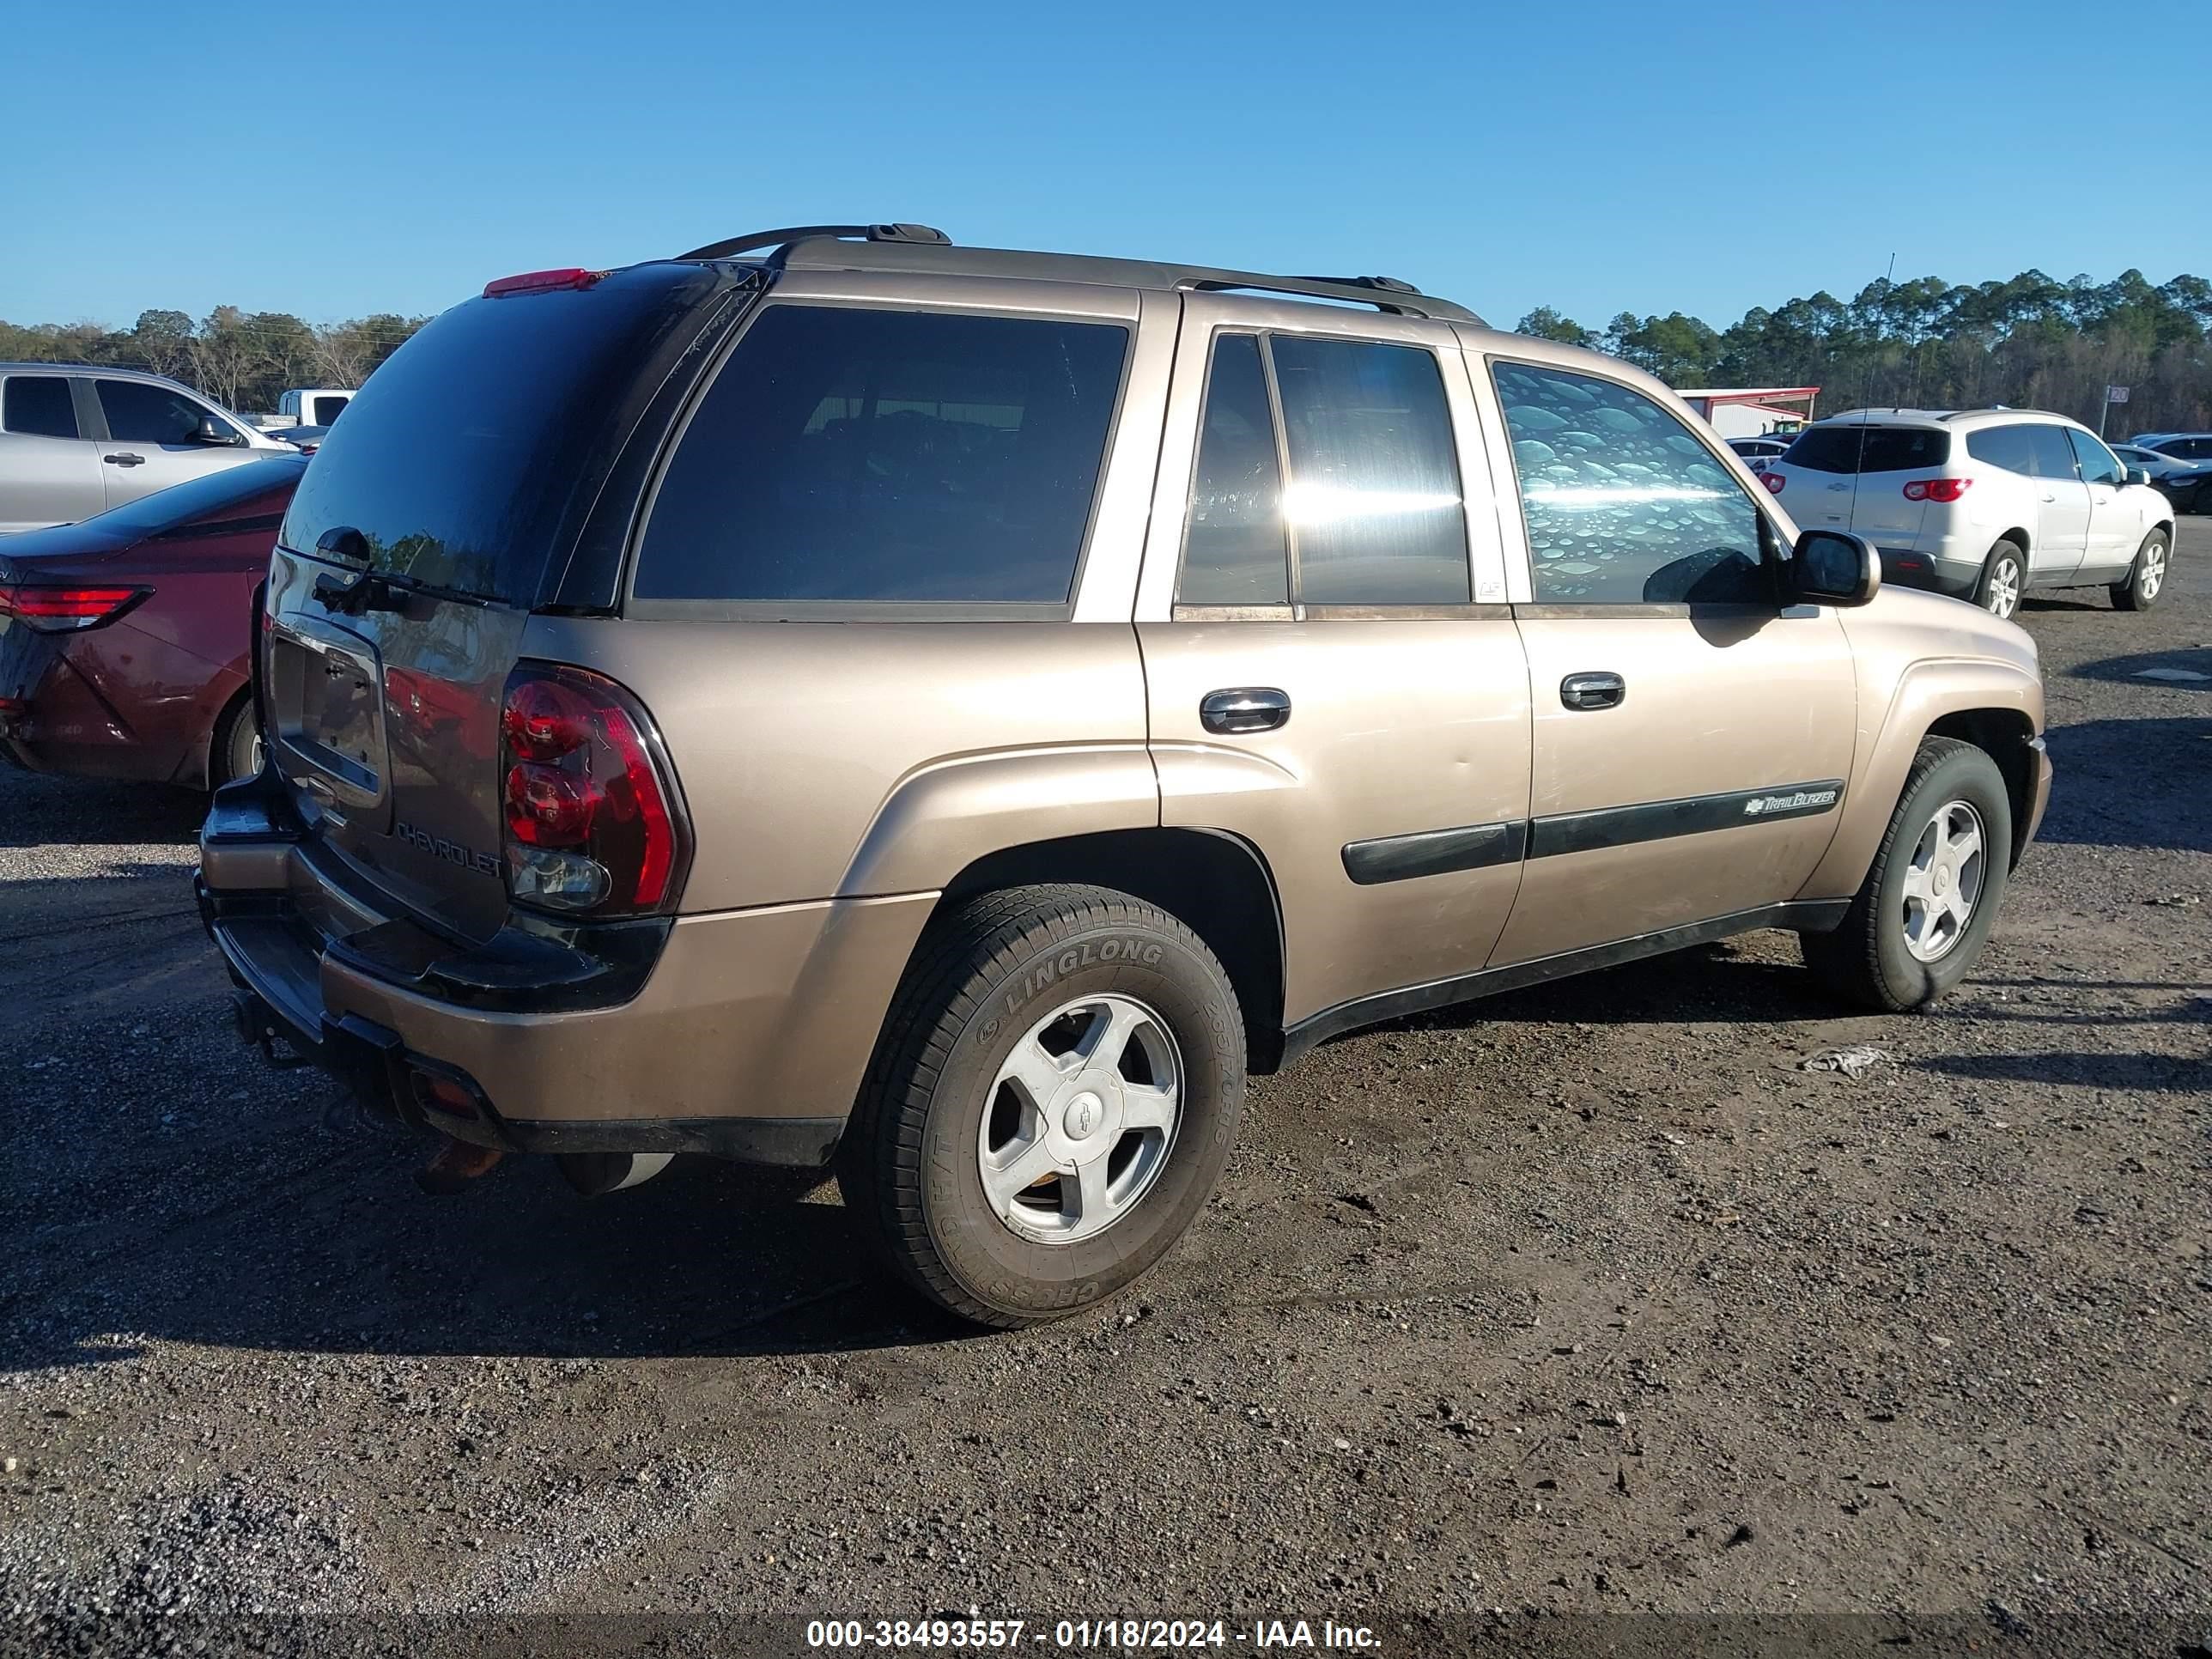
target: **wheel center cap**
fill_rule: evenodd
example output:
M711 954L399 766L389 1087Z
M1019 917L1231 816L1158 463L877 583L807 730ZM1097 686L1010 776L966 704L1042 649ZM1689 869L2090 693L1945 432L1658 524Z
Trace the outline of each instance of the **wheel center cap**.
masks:
M1078 1141L1086 1139L1100 1127L1104 1116L1103 1103L1096 1094L1086 1091L1079 1094L1069 1103L1063 1115L1062 1129L1069 1139Z
M1940 866L1934 871L1932 884L1934 890L1939 896L1948 892L1951 884L1951 875L1948 868Z

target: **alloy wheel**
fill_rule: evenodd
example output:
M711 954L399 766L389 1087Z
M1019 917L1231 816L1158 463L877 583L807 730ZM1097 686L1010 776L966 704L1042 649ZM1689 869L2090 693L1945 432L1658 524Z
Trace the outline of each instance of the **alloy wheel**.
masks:
M1903 886L1903 927L1905 948L1917 961L1933 963L1954 949L1970 925L1983 885L1987 851L1982 820L1973 807L1963 799L1951 799L1937 809L1917 837Z
M2143 548L2137 586L2142 599L2147 602L2155 599L2162 586L2166 561L2166 547L2162 541L2153 539Z
M1990 572L1984 603L1986 610L2001 619L2010 619L2017 611L2021 599L2021 580L2018 563L2008 556L1997 561Z
M1095 1237L1138 1207L1164 1168L1182 1116L1184 1082L1181 1054L1165 1023L1152 1007L1132 997L1109 993L1073 999L1040 1020L1017 1043L995 1078L978 1133L978 1165L983 1190L994 1211L1011 1231L1034 1243L1071 1243Z

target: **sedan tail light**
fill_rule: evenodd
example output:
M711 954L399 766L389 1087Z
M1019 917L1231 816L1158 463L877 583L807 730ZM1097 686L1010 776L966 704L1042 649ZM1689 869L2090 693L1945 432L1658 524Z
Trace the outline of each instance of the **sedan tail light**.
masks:
M1786 477L1771 468L1759 475L1761 480L1771 492L1778 495L1783 492L1787 482Z
M518 902L574 915L616 915L665 910L679 894L690 857L690 840L672 771L649 715L629 693L603 676L568 665L527 664L517 666L506 683L501 720L502 808L510 892Z
M1903 494L1907 500L1940 503L1957 502L1971 486L1973 480L1967 477L1940 477L1908 482L1903 487Z
M70 631L98 627L113 621L153 592L144 586L69 586L15 583L0 585L0 617L13 617L40 631Z

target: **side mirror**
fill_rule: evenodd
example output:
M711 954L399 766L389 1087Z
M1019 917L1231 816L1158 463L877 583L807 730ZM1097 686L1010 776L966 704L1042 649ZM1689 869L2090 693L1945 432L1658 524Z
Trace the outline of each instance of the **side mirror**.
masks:
M1802 532L1793 550L1789 575L1795 599L1845 608L1868 605L1880 590L1881 562L1875 548L1858 535L1813 529Z
M2124 483L2132 485L2148 485L2153 482L2148 469L2140 467L2124 469Z
M204 445L228 447L237 447L245 443L245 438L233 428L213 416L204 416L194 435L196 441Z

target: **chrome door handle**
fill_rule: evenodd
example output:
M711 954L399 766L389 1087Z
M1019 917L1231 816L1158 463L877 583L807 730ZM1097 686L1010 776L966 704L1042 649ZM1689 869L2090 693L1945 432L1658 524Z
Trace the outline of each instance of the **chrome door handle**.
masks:
M2047 503L2056 501L2055 494L2045 494L2040 497L2041 501Z
M1597 672L1570 674L1560 682L1559 695L1562 704L1571 710L1585 711L1616 707L1625 701L1626 685L1624 678L1617 673Z
M1200 708L1202 726L1209 732L1219 734L1242 734L1278 729L1287 724L1291 711L1290 699L1282 690L1273 688L1236 688L1216 690L1202 697Z

